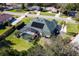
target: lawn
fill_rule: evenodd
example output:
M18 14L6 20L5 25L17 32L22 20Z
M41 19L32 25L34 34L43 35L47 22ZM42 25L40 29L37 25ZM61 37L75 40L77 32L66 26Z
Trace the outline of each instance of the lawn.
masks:
M0 35L7 31L7 30L11 28L9 27L4 28L6 29L0 29Z
M59 16L63 18L67 18L69 16L62 15L64 16Z
M12 9L14 10L9 10L7 11L14 12L18 12L23 13L27 12L27 11L20 9L21 10Z
M32 14L37 14L37 12L33 11L29 11L31 15Z
M38 40L38 44L39 44L44 47L46 46L44 46L45 44L44 38L40 38L39 42Z
M33 18L31 17L27 17L23 18L22 22L26 23L25 24L30 22Z
M61 15L60 16L60 17L65 18L69 17L63 14Z
M68 23L67 26L68 26L67 29L68 32L78 33L79 31L78 24L79 26L79 24Z
M30 42L28 42L28 41L21 38L17 38L15 35L15 32L18 32L16 31L9 36L5 39L11 41L12 44L13 42L13 45L11 45L12 48L18 50L18 51L27 50L33 46L34 45Z
M40 15L52 16L55 16L56 13L51 13L45 12L41 12Z
M14 18L18 18L20 16L12 15Z

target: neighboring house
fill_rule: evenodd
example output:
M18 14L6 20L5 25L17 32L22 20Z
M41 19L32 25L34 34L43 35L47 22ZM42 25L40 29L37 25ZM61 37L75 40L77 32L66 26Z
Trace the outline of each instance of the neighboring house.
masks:
M2 6L4 7L0 9L2 10L8 10L17 9L21 9L21 4L10 3L6 3L6 6Z
M59 10L53 7L46 7L46 9L47 11L56 12Z
M32 7L28 7L28 10L34 11L35 10L40 11L42 8L38 6L30 6Z
M57 22L55 20L49 21L43 18L34 18L36 19L32 19L34 20L25 26L23 26L25 27L20 30L21 34L19 35L25 39L33 39L40 36L47 37L51 37L53 35L58 35L60 31L60 29L61 29L59 25L57 25Z
M4 25L5 22L7 22L11 23L16 20L12 15L8 14L0 14L0 26L1 28L3 24Z

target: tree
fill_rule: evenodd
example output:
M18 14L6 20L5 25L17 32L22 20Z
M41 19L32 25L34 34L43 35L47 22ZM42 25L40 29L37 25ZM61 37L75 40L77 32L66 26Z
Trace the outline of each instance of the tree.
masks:
M61 56L72 56L79 55L78 53L74 51L70 45L67 43L66 45L65 43L62 38L63 37L58 36L60 37L55 38L53 37L51 38L52 42L51 40L52 44L50 46L46 45L47 47L48 55ZM68 41L68 40L67 39L67 41Z
M22 3L22 9L25 9L25 5L26 4Z
M20 55L20 51L19 53L18 51L8 47L3 47L5 48L1 48L0 51L0 56L19 56Z
M28 56L46 56L47 55L46 52L43 47L37 44L38 45L36 45L28 50L27 53Z
M66 10L71 11L72 10L76 10L75 4L73 4L69 3L66 7Z
M74 4L77 11L79 11L79 3L76 3Z

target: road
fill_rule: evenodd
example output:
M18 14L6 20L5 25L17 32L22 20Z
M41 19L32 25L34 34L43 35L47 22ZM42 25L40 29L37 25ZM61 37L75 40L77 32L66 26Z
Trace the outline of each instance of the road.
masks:
M65 18L58 17L52 16L39 15L33 14L27 14L28 17L40 17L48 19L51 18L57 20L62 20L68 22L74 23L77 24L76 21L74 21L71 17ZM13 12L6 11L2 12L5 13L14 15L21 16L25 14L23 13L19 13Z

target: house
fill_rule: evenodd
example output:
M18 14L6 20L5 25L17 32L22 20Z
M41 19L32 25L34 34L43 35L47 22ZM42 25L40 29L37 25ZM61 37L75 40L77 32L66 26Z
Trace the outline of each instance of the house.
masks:
M55 12L59 12L57 11L59 10L54 7L46 7L46 10L48 11Z
M28 7L28 10L34 11L35 10L40 11L42 8L38 6L32 6Z
M21 33L20 36L25 39L29 39L27 38L32 39L33 39L40 36L47 37L51 37L53 35L58 35L60 31L60 26L56 24L58 23L54 20L50 21L46 20L48 19L40 18L34 18L36 19L32 19L34 20L25 26L23 26L25 27L20 30Z
M7 22L11 23L16 20L12 15L8 14L0 14L0 28L4 26L1 25L5 25L3 24Z

